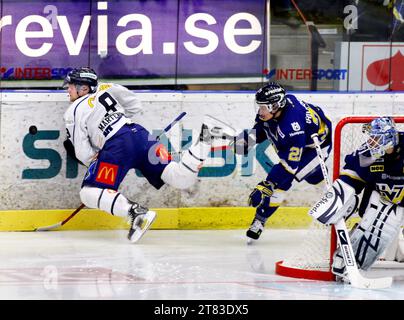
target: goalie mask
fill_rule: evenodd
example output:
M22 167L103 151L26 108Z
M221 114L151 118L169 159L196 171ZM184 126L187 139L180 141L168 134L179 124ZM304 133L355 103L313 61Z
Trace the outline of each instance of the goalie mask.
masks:
M386 152L386 150L393 148L398 144L398 134L394 120L390 117L381 117L375 119L370 123L363 125L362 130L366 138L366 147L364 151L370 150L371 155L375 158L379 158L383 156Z
M270 113L275 114L278 110L286 105L286 97L285 99L286 92L284 88L280 85L274 82L270 82L256 92L255 99L256 106L259 110L259 108L266 108Z
M98 77L96 73L92 68L86 67L82 67L80 68L76 68L70 71L65 78L64 82L63 83L63 87L65 88L67 84L74 84L79 86L84 85L88 85L91 93L95 92L96 88L98 84Z

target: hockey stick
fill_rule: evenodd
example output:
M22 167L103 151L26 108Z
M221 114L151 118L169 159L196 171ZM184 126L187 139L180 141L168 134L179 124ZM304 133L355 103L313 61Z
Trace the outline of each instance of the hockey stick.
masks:
M344 261L350 283L353 287L367 289L381 289L390 287L392 283L392 277L374 278L366 278L359 272L348 231L344 219L340 219L337 223L334 224L337 237ZM321 168L325 181L327 190L332 187L331 181L330 181L317 134L313 134L312 137L316 150Z
M160 135L155 138L158 140L160 140L161 136L166 133L179 121L186 115L186 112L183 112L175 118L163 131Z
M211 147L210 151L213 152L219 151L232 150L233 148L233 146L229 145L224 145L220 146L215 146ZM180 150L182 151L177 151L169 152L170 156L181 156L182 154L185 150Z
M68 217L61 221L55 224L34 229L34 231L49 231L60 227L67 223L70 220L84 208L86 206L82 203L75 211L71 213ZM186 115L186 112L183 112L173 120L163 131L160 135L156 137L156 140L159 140L163 134L168 132L172 127Z
M62 226L75 216L75 215L82 210L85 206L84 204L81 204L79 207L66 218L64 220L52 225L41 227L34 229L34 231L49 231L57 228Z

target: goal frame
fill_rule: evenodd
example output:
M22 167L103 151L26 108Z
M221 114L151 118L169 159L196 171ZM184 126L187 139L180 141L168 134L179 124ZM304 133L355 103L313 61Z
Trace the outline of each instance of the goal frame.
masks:
M302 269L284 266L281 261L276 262L275 267L275 273L282 276L315 280L331 281L335 281L336 277L332 274L331 269L333 258L333 254L337 246L337 240L334 226L331 226L331 233L329 259L330 263L328 271L312 270ZM334 134L333 157L333 176L332 174L333 181L338 178L340 172L342 139L342 130L346 125L351 124L369 123L374 119L380 117L380 115L374 116L367 115L363 116L348 116L341 119L335 127ZM404 116L388 115L394 119L396 123L404 123Z

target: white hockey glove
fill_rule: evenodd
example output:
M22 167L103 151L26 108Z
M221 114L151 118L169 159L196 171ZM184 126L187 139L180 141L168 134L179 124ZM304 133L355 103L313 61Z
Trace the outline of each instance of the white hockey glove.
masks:
M341 180L337 179L318 202L310 209L309 214L322 223L326 225L334 224L340 220L352 214L358 208L359 199L355 192L354 188Z

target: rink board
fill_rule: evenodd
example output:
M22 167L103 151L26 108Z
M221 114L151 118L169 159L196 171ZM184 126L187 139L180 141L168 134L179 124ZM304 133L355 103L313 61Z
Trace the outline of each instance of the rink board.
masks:
M153 225L153 229L235 229L248 227L251 222L254 215L254 208L240 207L223 207L221 208L160 208L154 209L157 213L157 218ZM70 215L75 209L65 209L61 210L32 210L0 211L0 231L31 231L38 227L50 225L61 221ZM58 230L95 230L128 229L125 219L111 215L99 210L91 209L84 209ZM309 225L311 219L307 212L308 208L297 208L289 207L280 209L271 219L266 226L270 228L303 228Z
M157 217L151 229L171 229L185 230L200 229L211 230L218 229L244 229L249 226L254 216L255 209L246 207L222 207L216 208L212 207L208 208L198 207L200 208L156 208ZM35 228L54 224L61 221L70 215L75 209L65 209L61 210L20 210L0 211L0 231L33 231ZM108 214L100 210L90 209L83 209L68 222L57 230L104 230L127 229L128 226L125 219ZM302 207L282 207L267 221L266 228L283 229L303 229L309 227L312 220L308 213L308 208Z
M1 92L0 133L0 210L43 210L65 208L76 208L80 203L79 191L86 169L67 157L63 145L66 134L62 117L69 104L68 97L65 91L7 91ZM131 170L121 185L120 191L131 200L155 208L228 207L245 207L250 193L260 180L265 178L276 161L272 148L263 142L246 157L236 156L230 151L225 154L211 154L199 174L199 182L190 191L180 191L168 186L163 186L160 190L156 190L137 172ZM209 114L227 122L240 132L253 126L255 115L254 92L182 92L142 91L137 93L145 110L133 120L145 126L153 135L158 135L164 127L182 112L187 112L186 116L159 141L172 147L171 151L185 150L197 139L204 114ZM295 93L299 98L321 106L330 117L334 125L343 117L350 115L379 114L382 109L385 114L404 114L404 93L343 93L320 92L322 93ZM310 207L323 191L324 185L313 186L306 183L296 183L288 193L283 206L288 207ZM37 134L33 135L29 133L29 128L34 125L38 128ZM332 163L330 158L327 165Z

